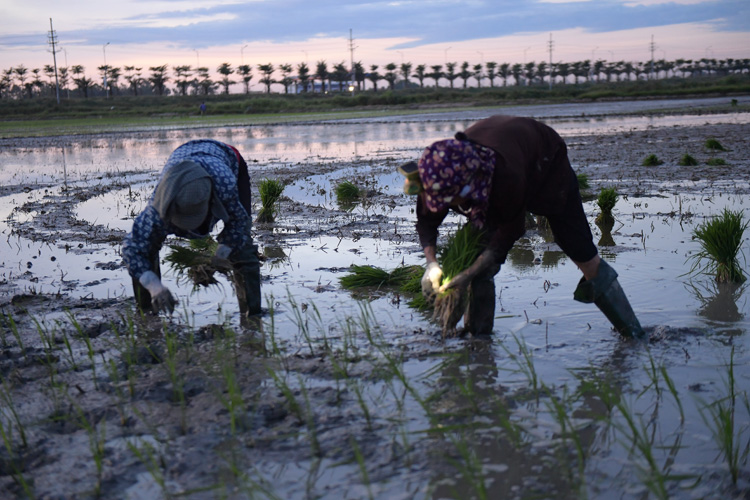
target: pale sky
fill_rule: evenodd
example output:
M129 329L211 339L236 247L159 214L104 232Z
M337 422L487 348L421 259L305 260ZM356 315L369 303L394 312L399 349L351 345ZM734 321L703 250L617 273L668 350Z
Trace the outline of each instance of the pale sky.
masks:
M403 63L433 65L447 62L502 63L550 62L550 40L553 62L603 59L610 61L647 61L653 56L657 59L750 58L750 0L303 0L125 0L103 1L63 0L0 0L0 70L24 64L29 70L53 63L49 42L50 17L61 49L57 55L57 66L83 65L90 77L98 74L96 68L106 63L113 66L132 66L183 65L210 67L212 74L221 63L253 65L257 83L257 64L308 63L314 73L316 62L327 61L329 69L342 62L349 66L352 55L368 69L372 64Z

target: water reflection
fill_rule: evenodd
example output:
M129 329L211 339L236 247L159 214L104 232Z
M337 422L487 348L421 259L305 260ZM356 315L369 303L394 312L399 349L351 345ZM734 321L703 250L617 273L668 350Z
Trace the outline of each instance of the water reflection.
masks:
M710 320L718 322L738 322L743 320L745 316L741 311L738 304L747 288L747 284L727 283L719 283L712 280L707 282L691 282L687 285L692 294L700 303L698 314Z

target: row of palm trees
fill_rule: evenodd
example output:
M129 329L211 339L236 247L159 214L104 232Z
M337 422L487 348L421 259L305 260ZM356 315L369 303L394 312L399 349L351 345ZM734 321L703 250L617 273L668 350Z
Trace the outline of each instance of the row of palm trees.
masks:
M258 81L269 94L274 84L280 85L284 93L294 92L363 91L370 84L370 90L376 91L383 80L389 89L433 86L466 87L529 85L544 83L566 84L586 82L615 81L739 73L750 72L750 59L704 59L697 60L684 59L641 62L590 60L549 64L543 61L518 64L488 62L483 64L449 62L444 65L420 65L388 63L381 68L371 64L367 70L361 62L356 62L351 69L342 62L329 67L325 61L318 61L313 72L307 63L274 65L270 63L257 65ZM119 93L168 95L207 95L221 92L228 94L232 85L241 84L246 94L254 77L252 65L242 64L235 68L229 63L223 63L216 68L216 80L212 77L208 67L174 66L163 65L150 67L146 76L142 67L128 66L119 67L104 65L97 68L102 84L86 75L84 66L58 67L57 75L51 65L29 70L23 65L4 70L0 79L0 98L31 98L61 89L63 97L70 97L71 85L80 97L96 94L114 95ZM171 81L173 88L166 86Z

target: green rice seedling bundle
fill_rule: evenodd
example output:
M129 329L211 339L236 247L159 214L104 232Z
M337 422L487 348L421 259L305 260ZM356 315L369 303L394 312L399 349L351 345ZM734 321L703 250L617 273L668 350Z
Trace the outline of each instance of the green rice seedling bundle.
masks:
M424 267L415 265L409 266L400 266L391 271L384 270L375 266L365 265L353 265L351 273L340 278L340 282L344 288L351 289L366 287L396 287L400 289L407 283L414 280L414 276L419 281L424 271Z
M706 161L707 165L712 166L722 166L727 165L726 161L722 158L711 158Z
M276 204L284 190L284 184L278 180L270 179L264 179L260 181L258 186L261 200L261 208L259 211L257 219L260 222L271 222L274 218L276 214Z
M706 140L704 145L707 149L715 151L727 151L724 147L719 141L714 138L710 138Z
M180 244L169 244L171 251L165 258L173 271L177 274L178 280L193 282L194 288L203 287L219 284L214 275L217 271L226 274L230 270L224 269L218 269L212 264L211 260L219 244L210 236L202 239L190 239L188 245Z
M441 286L446 284L457 275L469 267L479 255L482 248L481 242L483 233L470 224L465 224L449 237L444 245L438 249L438 261L443 271L443 276ZM439 292L435 300L433 318L440 323L444 337L455 335L455 327L463 314L468 302L469 289L461 290L451 288L443 292Z
M353 203L356 199L360 197L361 191L359 187L350 181L345 180L336 185L335 191L338 203L342 204L346 204Z
M642 165L645 166L655 166L662 165L663 161L658 158L656 154L650 154L643 160Z
M618 195L615 188L603 188L600 192L597 199L597 205L599 206L601 213L596 217L596 222L606 224L614 222L614 218L612 212L618 200Z
M584 173L580 173L582 174L577 174L577 176L578 186L580 190L588 189L590 188L590 184L588 179L588 175Z
M691 257L694 261L691 272L697 271L715 275L716 281L720 283L743 283L746 279L739 261L743 239L743 234L750 222L744 220L744 215L742 211L733 211L725 208L720 215L704 222L694 229L693 237L698 240L702 249ZM706 265L700 265L705 261Z
M680 167L681 166L694 166L698 165L698 161L691 155L686 153L681 158L679 162Z

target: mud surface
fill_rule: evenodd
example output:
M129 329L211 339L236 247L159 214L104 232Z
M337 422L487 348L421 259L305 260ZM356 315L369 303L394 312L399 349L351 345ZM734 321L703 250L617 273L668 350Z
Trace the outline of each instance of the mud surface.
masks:
M632 121L604 129L568 120L557 110L548 110L550 125L560 124L575 171L587 175L592 192L615 185L623 201L614 244L601 251L609 261L620 263L621 279L652 338L648 346L620 340L598 313L569 299L577 275L539 228L531 227L499 279L496 330L492 339L441 339L439 327L408 307L408 297L382 290L343 292L336 280L356 261L386 268L421 262L410 200L401 193L395 166L418 155L430 133L448 137L480 115L413 117L351 123L346 134L373 134L378 127L403 127L419 136L419 127L429 122L443 124L425 134L425 142L376 136L375 145L350 153L312 139L284 149L278 132L224 130L141 132L105 136L0 140L4 248L0 265L1 401L0 497L77 498L217 498L579 498L638 498L662 492L674 497L743 497L750 494L747 452L741 449L736 483L712 439L710 402L724 398L728 365L747 366L748 306L744 288L718 289L709 280L691 284L699 299L689 301L682 285L692 226L726 205L747 212L750 189L750 129L745 112L664 124ZM171 319L138 315L133 308L129 280L119 260L119 244L149 195L163 160L181 141L206 135L235 143L251 163L252 178L278 178L288 185L275 222L255 225L256 242L267 257L261 269L267 312L258 324L240 326L230 285L208 295L193 295L173 277L170 285L181 290L182 312ZM18 161L42 162L45 154L94 151L109 144L121 151L111 168L77 163L72 171L49 173L40 164L14 169ZM748 445L747 368L737 368L736 440L740 447ZM331 189L344 177L364 187L365 199L352 206L337 204ZM653 235L678 232L676 247L648 241L648 221ZM287 125L291 138L319 124ZM658 167L641 166L650 153L665 161ZM726 151L707 150L707 138L718 138ZM678 165L687 152L699 162L695 167ZM658 465L649 461L642 443L649 442ZM610 389L596 392L590 384L606 380ZM639 424L627 427L629 408ZM529 109L528 113L544 118L545 110ZM726 165L706 164L718 156Z

